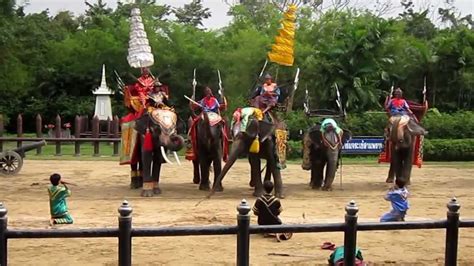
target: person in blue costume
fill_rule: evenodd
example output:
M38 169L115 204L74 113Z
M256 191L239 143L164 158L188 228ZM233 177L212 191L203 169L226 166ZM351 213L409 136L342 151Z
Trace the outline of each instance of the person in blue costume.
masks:
M383 222L404 221L406 213L409 208L408 197L409 193L405 186L405 182L400 178L395 179L395 186L388 191L384 198L385 200L390 201L392 206L392 210L381 217L380 221Z

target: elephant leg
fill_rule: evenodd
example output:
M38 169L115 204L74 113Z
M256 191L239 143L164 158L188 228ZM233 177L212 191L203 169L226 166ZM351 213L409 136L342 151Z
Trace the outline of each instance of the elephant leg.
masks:
M261 196L263 193L263 186L261 178L261 161L258 155L254 155L250 154L249 156L249 160L251 167L251 178L254 182L255 186L253 195L257 197Z
M221 173L222 169L222 163L221 159L222 157L220 154L218 157L213 160L214 179L214 181L213 183L215 183L217 182L217 179Z
M336 152L331 151L328 156L326 164L326 169L324 181L323 190L329 191L332 190L332 185L335 178L336 173L337 169L338 153Z
M199 190L209 191L210 190L210 186L209 177L210 173L209 171L211 163L211 160L207 158L202 158L205 156L201 156L199 160L200 167L201 177L200 183Z
M198 160L194 160L192 161L193 165L193 183L196 184L200 184L201 180L200 173L200 165Z
M249 186L253 188L255 187L255 180L253 179L251 173L250 176ZM249 165L251 165L251 162L250 157L248 157Z
M161 194L161 190L159 186L160 176L162 161L161 155L159 151L157 149L154 153L153 160L152 179L153 177L153 193L156 194Z
M131 164L131 170L130 179L131 177L130 188L132 189L136 189L140 188L139 183L139 177L138 164Z
M321 160L317 160L311 163L311 176L310 185L312 189L321 189L321 188L323 181L323 176L324 164Z
M153 157L153 152L149 151L146 151L142 150L141 153L142 160L143 166L143 186L141 194L141 196L146 197L152 197L153 195L154 181L151 174L151 170Z
M266 165L266 169L264 181L271 181L272 173L271 169L269 169L268 165Z

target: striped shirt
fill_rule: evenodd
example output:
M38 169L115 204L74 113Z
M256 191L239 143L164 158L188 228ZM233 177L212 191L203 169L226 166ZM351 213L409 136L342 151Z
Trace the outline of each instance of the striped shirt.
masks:
M282 211L282 207L279 199L271 194L264 194L257 199L254 205L252 211L253 209L254 214L258 216L258 225L270 225L281 224L281 220L277 217Z

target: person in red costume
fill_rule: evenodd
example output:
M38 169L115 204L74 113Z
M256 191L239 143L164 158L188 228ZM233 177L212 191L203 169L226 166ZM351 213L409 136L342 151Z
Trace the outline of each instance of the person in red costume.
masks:
M200 109L204 112L213 112L219 114L220 114L220 110L226 109L225 108L225 103L221 104L213 95L211 88L207 87L204 90L204 98L199 101L199 105L195 103L190 103L191 105L191 109L194 110Z
M390 116L397 116L408 115L417 120L410 108L406 100L402 97L403 93L401 89L397 88L394 92L394 97L391 99L387 98L385 105L386 110L389 112Z
M146 107L148 93L153 90L153 89L155 85L155 79L150 75L149 70L148 68L142 68L141 70L142 74L137 80L137 82L134 87L137 92L143 107Z

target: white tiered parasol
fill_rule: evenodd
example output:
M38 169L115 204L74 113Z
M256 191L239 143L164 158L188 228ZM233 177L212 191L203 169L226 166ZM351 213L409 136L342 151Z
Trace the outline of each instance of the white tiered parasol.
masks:
M139 8L132 8L130 22L131 23L130 34L129 46L127 59L130 66L134 68L140 68L152 66L154 63L154 59L144 27L140 13Z

